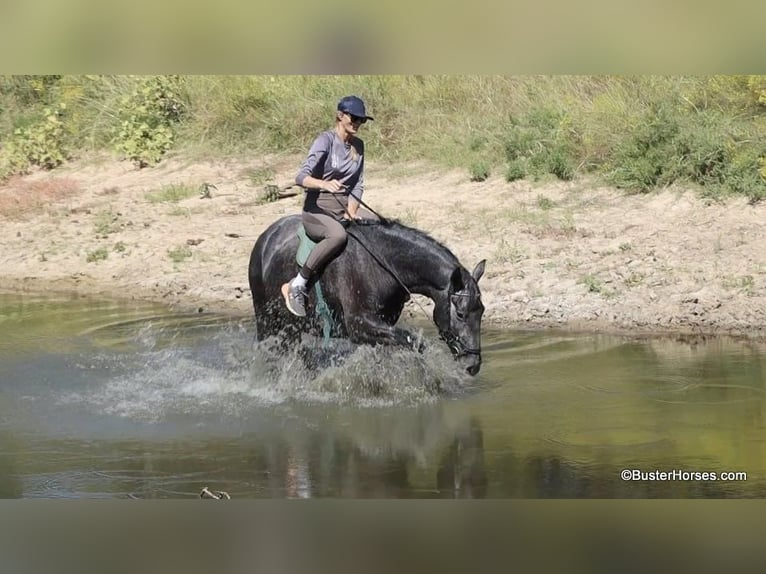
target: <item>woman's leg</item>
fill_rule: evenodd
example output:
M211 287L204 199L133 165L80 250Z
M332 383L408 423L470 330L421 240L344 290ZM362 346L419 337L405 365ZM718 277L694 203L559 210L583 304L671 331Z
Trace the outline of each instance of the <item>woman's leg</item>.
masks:
M321 274L325 266L345 248L347 241L346 229L334 218L328 215L304 212L302 218L304 227L308 237L317 242L316 246L310 254L301 271L302 276L309 280Z
M344 227L335 219L329 215L303 212L302 219L306 234L317 243L296 277L291 281L282 285L282 292L287 307L290 312L298 316L305 316L305 310L307 295L307 287L310 281L319 275L327 264L345 248L347 237Z

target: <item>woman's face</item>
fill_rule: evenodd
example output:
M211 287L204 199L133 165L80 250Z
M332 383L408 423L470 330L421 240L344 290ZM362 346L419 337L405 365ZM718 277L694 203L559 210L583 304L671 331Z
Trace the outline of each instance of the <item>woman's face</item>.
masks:
M346 112L342 112L340 115L340 121L343 128L346 132L352 135L356 134L360 126L364 124L368 120L350 114Z

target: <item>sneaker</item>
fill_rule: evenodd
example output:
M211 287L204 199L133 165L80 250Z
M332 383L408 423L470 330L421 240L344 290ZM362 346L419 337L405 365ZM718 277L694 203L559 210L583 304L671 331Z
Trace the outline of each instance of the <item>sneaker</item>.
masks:
M291 283L284 283L281 289L288 310L293 314L300 317L306 317L306 312L305 308L306 306L307 294L304 286L292 286Z

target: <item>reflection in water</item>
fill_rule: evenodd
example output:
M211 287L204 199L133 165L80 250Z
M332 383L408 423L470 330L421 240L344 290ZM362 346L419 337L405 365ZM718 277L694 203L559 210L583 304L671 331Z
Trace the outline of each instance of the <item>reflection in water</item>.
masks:
M487 477L484 465L483 434L478 419L472 418L466 431L458 434L442 456L437 474L437 485L440 492L443 496L458 498L485 498L487 489Z
M762 478L766 469L764 354L760 346L726 339L660 340L588 335L488 332L484 338L485 362L479 378L466 378L437 343L420 355L388 349L347 349L340 360L313 369L300 353L287 354L253 346L249 321L208 314L179 315L154 305L0 295L0 320L5 335L0 343L0 497L102 497L169 498L196 497L203 487L226 491L234 498L552 498L757 497L766 493ZM652 471L748 472L747 481L624 481L619 474L624 469Z
M226 491L233 497L303 498L326 497L362 498L453 497L480 497L486 493L486 476L483 471L481 447L470 443L478 429L467 429L445 446L435 448L435 460L417 460L415 452L404 449L391 449L385 444L374 450L356 445L352 438L327 429L286 439L280 437L248 434L237 438L177 442L57 440L50 437L43 442L24 441L23 450L1 441L4 480L0 481L0 496L5 497L122 497L141 498L196 497L203 487Z

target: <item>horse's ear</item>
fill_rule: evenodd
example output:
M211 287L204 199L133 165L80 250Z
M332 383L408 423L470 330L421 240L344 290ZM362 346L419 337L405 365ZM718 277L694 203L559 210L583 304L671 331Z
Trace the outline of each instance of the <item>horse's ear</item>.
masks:
M458 266L454 269L450 279L450 292L455 293L459 292L465 287L461 271L461 267Z
M472 273L472 276L477 283L484 273L486 260L484 259L479 262L474 269Z

